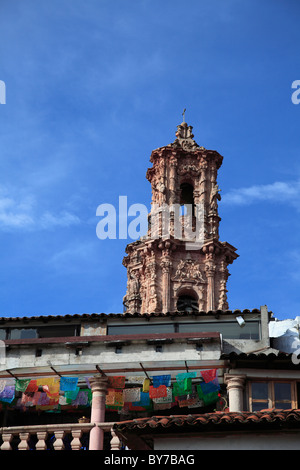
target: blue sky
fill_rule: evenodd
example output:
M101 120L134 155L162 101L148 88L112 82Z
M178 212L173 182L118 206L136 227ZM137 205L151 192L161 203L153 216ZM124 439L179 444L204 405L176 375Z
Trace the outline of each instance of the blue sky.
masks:
M120 195L128 196L128 204L141 203L150 206L151 188L145 176L152 150L174 141L183 108L187 108L186 121L193 126L196 143L221 154L225 157L217 179L223 196L219 206L221 218L220 239L237 247L240 256L229 269L228 294L230 309L252 309L266 304L278 319L300 316L300 141L299 136L300 106L292 103L292 81L300 79L299 53L300 33L299 24L300 4L298 0L186 0L51 0L2 0L0 4L0 79L6 84L6 104L0 106L0 316L53 315L102 312L122 313L122 299L126 289L126 271L122 263L127 240L99 240L96 235L96 208L103 203L117 204Z

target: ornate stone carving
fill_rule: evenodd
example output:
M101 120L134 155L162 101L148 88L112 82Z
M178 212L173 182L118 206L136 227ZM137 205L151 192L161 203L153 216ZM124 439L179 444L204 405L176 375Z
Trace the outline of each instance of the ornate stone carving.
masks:
M203 276L198 263L195 262L190 259L186 260L180 260L180 261L177 266L175 274L172 278L173 281L189 281L195 283L195 284L204 283L206 282Z
M183 122L177 127L176 140L167 146L153 150L150 157L152 167L148 169L146 176L152 187L152 207L157 208L156 212L149 215L149 223L148 234L137 242L130 243L126 248L127 256L122 261L128 272L127 292L124 298L125 311L131 313L137 312L144 313L176 311L178 297L191 295L198 304L198 308L204 311L228 309L226 284L228 277L227 265L237 258L234 247L219 240L219 226L218 203L221 199L220 190L217 184L217 172L222 163L223 158L218 152L202 148L195 142L192 127ZM175 230L175 210L166 212L169 217L167 224L168 234L164 230L165 216L163 209L182 205L185 200L192 201L193 213L190 217L181 217L179 222L184 230ZM203 223L204 241L200 244L188 244L189 239L186 235L194 232L198 216L199 205L201 205L201 219ZM189 186L188 198L183 197L183 185Z
M171 146L176 148L180 147L185 150L192 151L196 150L199 146L193 139L194 136L192 132L193 127L192 126L188 126L186 122L182 122L181 124L177 126L176 139ZM202 150L205 147L201 147Z

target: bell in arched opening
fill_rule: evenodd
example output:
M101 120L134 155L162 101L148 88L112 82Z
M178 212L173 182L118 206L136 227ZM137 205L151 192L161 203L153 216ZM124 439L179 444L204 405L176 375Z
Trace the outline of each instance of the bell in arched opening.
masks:
M191 295L188 295L184 294L186 295L181 295L178 297L177 304L177 311L194 312L199 310L198 307L198 302L196 298Z

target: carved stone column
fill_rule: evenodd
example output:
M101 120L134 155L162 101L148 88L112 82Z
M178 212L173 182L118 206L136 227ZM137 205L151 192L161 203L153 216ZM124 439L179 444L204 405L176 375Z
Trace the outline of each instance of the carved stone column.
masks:
M225 374L224 379L227 386L228 393L229 399L229 412L239 412L243 411L244 406L243 405L243 395L246 376L244 375L237 375Z
M103 423L105 420L105 404L107 389L107 377L94 377L90 382L92 393L91 418L91 423ZM90 432L90 437L89 450L103 450L104 431L97 426L94 426Z
M171 204L175 204L176 202L176 169L177 161L176 157L172 156L170 159L170 168L169 179L170 181L169 186L170 192L169 203Z
M215 290L214 279L216 267L215 264L210 262L209 264L206 264L205 269L208 283L207 286L207 310L215 310Z
M162 250L162 259L161 263L162 275L162 309L163 313L167 313L170 309L170 272L172 265L170 257L170 242L166 241ZM160 246L161 247L162 243Z

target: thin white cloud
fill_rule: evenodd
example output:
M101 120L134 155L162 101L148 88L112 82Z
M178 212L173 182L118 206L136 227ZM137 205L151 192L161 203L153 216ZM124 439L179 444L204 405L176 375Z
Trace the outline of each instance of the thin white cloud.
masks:
M46 230L55 227L66 227L80 223L79 217L67 211L60 211L59 213L55 213L48 211L39 212L36 206L35 198L31 195L23 195L14 189L0 188L0 230L4 231L19 230Z
M232 190L222 196L222 203L233 205L247 205L258 202L272 202L281 203L288 202L298 207L300 202L300 180L296 181L288 182L276 182L264 185L256 185Z
M67 227L75 224L79 224L81 220L77 216L66 211L64 211L59 214L55 215L49 212L44 213L40 218L39 222L40 222L41 227L47 229L47 228L58 227L58 226L63 227Z

